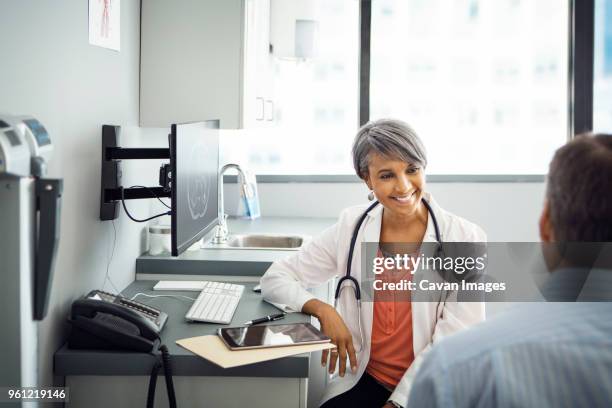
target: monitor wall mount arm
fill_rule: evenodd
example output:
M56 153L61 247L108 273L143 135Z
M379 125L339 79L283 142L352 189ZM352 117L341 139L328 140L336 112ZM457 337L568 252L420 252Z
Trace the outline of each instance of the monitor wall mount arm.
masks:
M122 175L121 160L142 159L170 159L170 148L121 148L119 142L120 126L108 125L102 125L101 171L100 198L100 220L104 221L118 219L118 206L123 194L125 200L144 199L171 197L171 191L169 182L171 178L169 165L163 165L160 169L160 186L146 187L124 188L121 181Z

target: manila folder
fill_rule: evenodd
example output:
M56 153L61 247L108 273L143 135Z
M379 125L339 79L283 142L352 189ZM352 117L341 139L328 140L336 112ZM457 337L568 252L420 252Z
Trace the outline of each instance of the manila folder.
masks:
M230 350L217 335L206 335L178 340L175 342L179 345L199 356L204 358L224 368L228 368L281 358L294 355L328 349L335 348L335 344L329 343L276 347L244 350Z

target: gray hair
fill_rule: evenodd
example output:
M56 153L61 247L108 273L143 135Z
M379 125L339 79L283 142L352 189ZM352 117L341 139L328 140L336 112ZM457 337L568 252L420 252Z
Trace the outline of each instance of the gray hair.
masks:
M354 141L352 150L354 167L357 174L360 178L364 179L368 171L369 157L370 153L376 153L390 159L397 159L420 167L425 168L427 164L426 151L422 142L413 129L406 123L402 121L394 119L380 119L378 120L369 122L360 128L357 133Z

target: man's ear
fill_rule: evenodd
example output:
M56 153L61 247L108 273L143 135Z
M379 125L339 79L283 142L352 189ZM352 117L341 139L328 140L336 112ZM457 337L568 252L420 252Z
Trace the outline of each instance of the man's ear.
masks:
M545 198L543 210L540 217L539 224L539 228L540 238L542 242L554 242L555 238L550 216L550 205L549 201Z

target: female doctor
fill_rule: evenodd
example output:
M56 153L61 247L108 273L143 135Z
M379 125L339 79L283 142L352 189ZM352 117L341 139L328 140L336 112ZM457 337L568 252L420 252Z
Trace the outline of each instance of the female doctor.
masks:
M413 130L405 123L398 120L383 119L366 124L357 133L352 149L354 166L358 176L364 181L380 204L352 207L344 210L335 224L304 246L301 251L272 265L261 279L262 295L268 300L317 317L323 331L337 347L332 352L323 351L321 364L325 367L329 362L329 373L338 372L329 383L321 402L323 408L358 406L362 407L406 407L412 382L417 369L430 347L438 340L485 319L483 303L390 301L382 302L357 302L353 281L346 280L342 283L337 309L317 299L305 289L320 285L337 276L345 276L352 237L356 235L349 275L361 284L361 242L396 243L412 243L444 241L471 242L485 242L485 234L478 226L440 208L425 189L425 169L427 162L424 146Z

